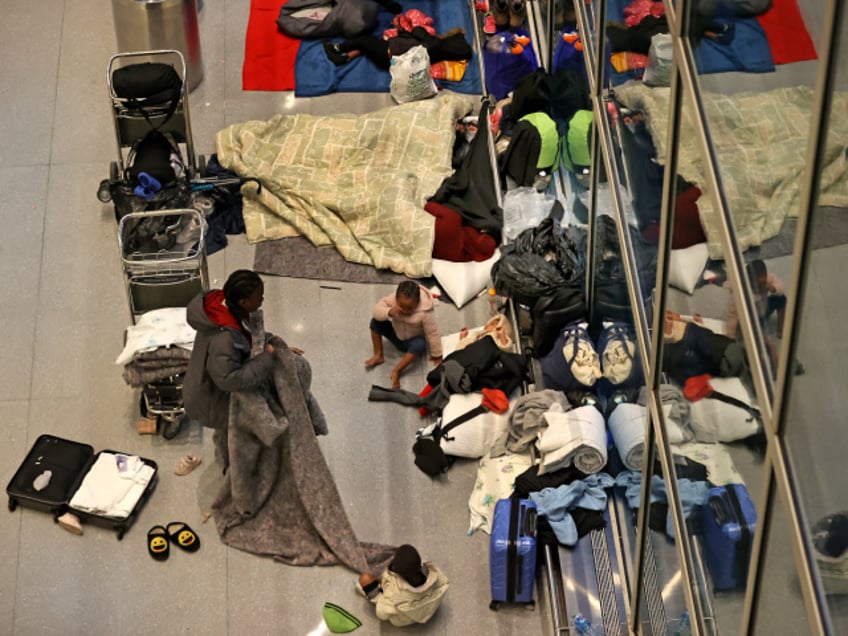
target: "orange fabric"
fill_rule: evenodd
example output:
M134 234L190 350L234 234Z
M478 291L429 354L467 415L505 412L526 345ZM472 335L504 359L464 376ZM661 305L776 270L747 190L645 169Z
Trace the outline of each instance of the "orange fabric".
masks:
M711 375L705 374L688 378L685 383L683 391L684 397L690 401L695 402L707 397L712 393L713 389L710 384Z
M244 62L242 72L242 90L282 91L295 89L295 62L301 40L288 37L279 31L276 22L282 3L278 0L251 0L245 46Z
M509 400L505 393L502 390L484 387L481 391L483 395L482 404L487 410L498 414L502 414L508 411L509 407Z

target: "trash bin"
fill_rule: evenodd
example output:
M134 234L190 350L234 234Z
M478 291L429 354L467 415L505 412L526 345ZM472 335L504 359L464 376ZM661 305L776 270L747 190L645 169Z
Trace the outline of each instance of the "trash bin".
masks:
M174 49L182 53L186 63L187 87L190 92L201 82L203 75L203 69L198 22L197 0L112 0L113 15L117 40L118 52L129 52Z

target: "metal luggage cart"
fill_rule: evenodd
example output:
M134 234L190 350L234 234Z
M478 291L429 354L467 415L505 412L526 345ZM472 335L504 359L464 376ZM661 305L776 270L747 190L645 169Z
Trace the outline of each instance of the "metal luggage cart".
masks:
M110 163L109 179L101 182L96 196L104 203L111 200L110 184L114 185L125 181L131 152L134 146L152 130L156 130L171 137L176 145L184 165L184 177L187 182L202 177L205 166L205 159L202 155L196 158L192 133L186 83L186 64L183 56L178 50L157 50L115 54L110 58L107 67L107 84L117 146L117 160ZM158 101L153 94L148 99L123 97L116 92L114 75L117 70L132 66L140 70L145 61L168 64L174 68L182 81L179 98L174 105L170 100Z
M120 219L118 231L118 239L126 293L133 325L140 314L167 307L184 307L200 293L208 289L209 283L206 253L206 240L207 224L202 214L193 208L129 213ZM140 400L140 409L142 417L155 418L165 437L169 438L167 431L173 431L172 437L178 433L184 420L182 390L183 374L163 378L144 386Z

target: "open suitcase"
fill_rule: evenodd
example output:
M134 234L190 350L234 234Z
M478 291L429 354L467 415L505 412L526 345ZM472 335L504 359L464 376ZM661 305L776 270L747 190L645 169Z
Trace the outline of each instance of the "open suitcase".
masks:
M91 512L73 507L71 503L89 473L102 456L108 461L108 454L115 455L119 471L121 458L132 458L127 454L106 450L95 453L92 446L46 434L37 439L24 460L7 486L8 504L9 510L14 511L19 505L54 514L54 520L66 512L71 512L79 517L81 522L108 528L114 530L120 540L132 525L143 506L155 488L158 478L158 467L154 461L140 457L146 475L150 476L146 484L137 488L138 497L126 514L111 516Z
M501 602L522 603L533 607L533 590L535 581L537 548L536 539L536 505L530 499L509 498L499 500L495 507L490 546L490 559L491 609L497 610Z
M756 513L754 505L745 486L741 484L732 484L725 486L709 489L704 507L704 526L703 533L706 562L716 590L725 590L744 587L747 578L752 542L756 526Z

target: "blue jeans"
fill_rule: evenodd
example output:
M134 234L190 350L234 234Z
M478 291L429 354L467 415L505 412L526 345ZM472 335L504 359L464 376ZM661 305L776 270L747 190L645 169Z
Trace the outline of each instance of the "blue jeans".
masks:
M391 321L379 321L372 318L370 325L371 331L375 332L388 339L396 347L401 351L407 353L411 353L417 356L422 356L426 354L427 350L427 344L424 336L418 336L405 340L401 340L397 335L392 325Z
M781 295L773 294L767 297L765 314L761 317L761 323L764 323L774 312L779 312L785 308L787 303L786 295L780 294Z

